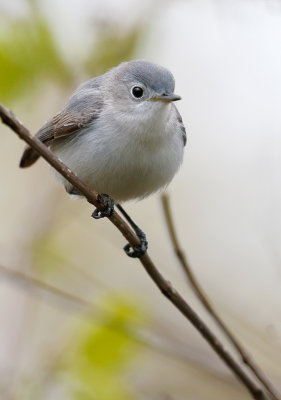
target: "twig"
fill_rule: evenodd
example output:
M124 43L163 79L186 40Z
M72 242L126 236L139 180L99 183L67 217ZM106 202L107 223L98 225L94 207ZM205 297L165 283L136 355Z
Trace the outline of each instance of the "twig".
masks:
M210 301L198 282L182 249L181 249L179 241L172 216L169 198L167 194L163 194L161 198L165 217L170 237L174 250L174 251L193 290L201 302L220 328L221 328L225 335L237 351L245 365L247 365L257 378L269 392L271 398L275 400L280 400L279 394L276 391L263 372L251 357L238 340L218 315Z
M31 295L38 297L37 291L50 295L53 300L55 300L50 303L54 303L56 308L60 304L63 309L76 315L90 318L96 325L101 323L97 317L97 314L101 312L108 314L108 312L99 305L94 304L84 299L41 280L37 278L17 270L6 267L0 264L0 274L14 284ZM167 341L162 344L162 346L152 340L144 339L137 331L126 328L126 331L122 330L122 334L126 334L138 344L150 350L171 358L179 362L190 362L191 358L181 352L176 352L171 349L171 344ZM108 329L119 332L120 328L117 323L113 325L108 325ZM72 307L65 308L65 303L70 303ZM148 332L153 335L156 334L152 331ZM75 305L76 311L72 310ZM165 343L166 347L162 347Z
M79 308L87 310L89 312L93 310L93 306L85 300L77 296L67 292L47 283L42 281L39 279L26 274L20 271L13 269L5 267L2 265L0 265L0 271L1 275L18 284L21 288L26 289L29 294L34 292L34 289L38 289L41 291L49 294L55 298L57 298L65 302L69 302Z
M224 361L236 376L241 381L256 400L264 400L268 398L263 391L245 372L232 356L228 353L212 331L208 327L187 303L172 285L160 274L147 252L139 259L143 267L160 290L174 305L192 324L206 340L223 361ZM63 163L41 142L28 131L15 116L12 112L0 104L0 116L3 122L7 125L35 150L52 166L86 197L87 201L96 206L99 210L103 210L105 206L98 201L98 193L92 189L80 179ZM140 244L138 238L116 211L108 219L115 225L132 246L136 246Z

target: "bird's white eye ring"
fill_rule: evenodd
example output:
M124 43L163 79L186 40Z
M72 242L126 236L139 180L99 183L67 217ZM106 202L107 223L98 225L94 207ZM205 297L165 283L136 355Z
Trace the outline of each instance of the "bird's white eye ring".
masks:
M137 86L133 86L135 87L132 87L131 92L133 96L133 97L137 98L141 98L143 95L144 91L141 87Z

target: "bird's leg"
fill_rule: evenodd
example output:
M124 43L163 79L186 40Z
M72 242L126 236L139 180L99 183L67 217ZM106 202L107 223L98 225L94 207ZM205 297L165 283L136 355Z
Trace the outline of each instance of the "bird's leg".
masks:
M139 258L143 256L147 250L148 246L148 242L147 242L145 233L141 230L126 212L120 204L117 204L117 207L134 230L136 234L140 240L141 244L139 246L135 246L133 247L128 243L124 248L125 253L130 257L135 258Z
M92 217L96 219L98 219L111 216L113 214L114 210L114 202L112 198L106 194L99 194L98 196L98 200L101 204L105 205L105 209L102 211L96 208L92 214Z

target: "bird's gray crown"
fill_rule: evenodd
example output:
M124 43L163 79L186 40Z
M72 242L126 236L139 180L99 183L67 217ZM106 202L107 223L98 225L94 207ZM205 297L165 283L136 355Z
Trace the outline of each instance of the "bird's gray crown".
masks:
M165 68L159 65L150 62L139 60L135 60L137 61L132 61L123 63L116 67L115 71L119 79L125 82L129 82L133 81L143 83L145 86L150 88L157 93L161 93L170 94L174 92L175 82L174 78L171 72Z

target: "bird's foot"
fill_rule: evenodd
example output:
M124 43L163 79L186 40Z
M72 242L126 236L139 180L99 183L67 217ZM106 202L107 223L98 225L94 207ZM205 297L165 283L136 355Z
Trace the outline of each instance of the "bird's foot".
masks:
M125 218L129 223L134 230L140 241L141 242L139 246L132 246L129 242L124 248L124 250L126 254L130 257L135 258L139 258L143 256L147 250L148 246L148 242L147 242L145 233L140 229L132 219L126 212L123 207L119 204L117 204L118 209L119 209Z
M96 208L92 214L92 217L96 219L98 219L111 216L114 212L114 202L112 198L106 194L99 194L98 197L98 201L99 203L104 205L105 207L105 209L104 210L100 210Z
M139 228L137 229L135 229L135 231L137 235L141 242L139 246L136 246L132 247L129 242L124 248L125 253L130 257L133 258L140 258L146 253L148 246L148 242L147 242L145 233Z

